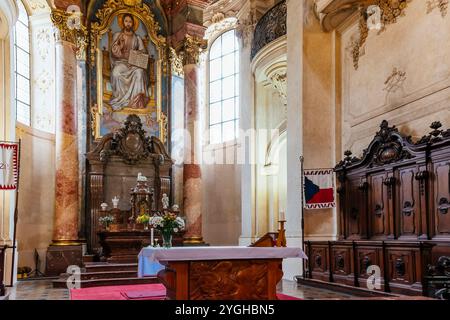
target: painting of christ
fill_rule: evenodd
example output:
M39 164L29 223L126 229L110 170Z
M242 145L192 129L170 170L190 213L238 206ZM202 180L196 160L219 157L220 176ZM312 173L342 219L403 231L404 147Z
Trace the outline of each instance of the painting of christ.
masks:
M150 97L148 82L148 74L147 70L139 66L134 65L130 63L130 53L133 51L143 54L147 54L143 39L135 32L138 28L139 20L130 14L126 13L118 18L118 23L121 29L120 31L113 34L112 42L110 51L111 69L111 79L112 97L110 101L110 105L114 111L119 111L125 108L140 109L145 109Z

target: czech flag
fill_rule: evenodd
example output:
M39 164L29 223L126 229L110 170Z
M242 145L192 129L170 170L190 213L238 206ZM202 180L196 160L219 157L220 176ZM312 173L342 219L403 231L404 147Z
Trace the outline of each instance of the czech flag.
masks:
M304 205L305 209L317 209L334 208L336 205L334 194L334 174L333 169L317 169L313 170L304 170L304 195L305 203Z

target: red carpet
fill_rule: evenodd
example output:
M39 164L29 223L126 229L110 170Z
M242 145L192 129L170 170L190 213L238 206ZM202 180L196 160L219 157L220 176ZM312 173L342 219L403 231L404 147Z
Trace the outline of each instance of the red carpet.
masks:
M70 289L70 296L71 300L164 300L166 291L164 286L161 284L147 284L143 285L108 286L76 289ZM278 293L277 296L279 300L303 300L294 297Z
M90 288L74 289L70 289L70 296L71 300L164 300L166 291L164 286L161 284L146 284L144 285L135 285L113 286L94 287Z

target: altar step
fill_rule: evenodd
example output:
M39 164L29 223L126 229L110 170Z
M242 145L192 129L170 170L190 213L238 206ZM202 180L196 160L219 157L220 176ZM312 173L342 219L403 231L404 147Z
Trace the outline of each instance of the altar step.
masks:
M137 273L137 263L111 264L113 263L85 263L80 276L80 283L82 288L105 286L130 285L139 284L148 284L159 283L159 280L155 277L138 278ZM67 280L71 274L61 274L59 278L53 281L53 288L67 288Z

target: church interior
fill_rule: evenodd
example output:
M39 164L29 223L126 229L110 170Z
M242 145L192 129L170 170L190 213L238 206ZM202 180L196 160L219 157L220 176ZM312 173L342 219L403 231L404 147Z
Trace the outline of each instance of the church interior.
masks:
M449 0L1 0L0 5L0 300L445 300L450 299L450 33Z

